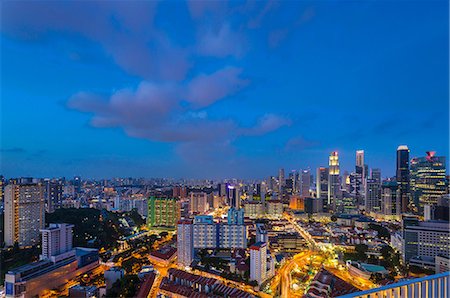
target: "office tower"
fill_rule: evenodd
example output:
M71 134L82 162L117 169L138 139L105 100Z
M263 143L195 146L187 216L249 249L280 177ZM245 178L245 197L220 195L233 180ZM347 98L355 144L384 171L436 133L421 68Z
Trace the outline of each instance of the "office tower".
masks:
M173 195L174 198L183 199L187 197L187 188L184 186L175 186L172 191Z
M382 199L381 212L386 216L396 218L401 215L401 204L399 186L396 181L385 181L382 185L382 194L381 192Z
M232 207L228 210L227 222L231 225L244 225L244 209L236 209Z
M379 183L380 185L382 181L381 174L381 170L379 168L375 168L371 170L371 179L372 179Z
M176 227L176 223L180 217L180 206L175 198L162 198L150 197L148 200L148 210L147 225L150 227L162 226L167 227Z
M237 209L239 209L241 205L240 197L239 188L238 186L229 185L227 189L228 189L228 205Z
M324 167L320 167L317 169L316 180L316 186L317 198L321 200L322 204L322 210L328 201L328 178L329 174L328 172L328 168Z
M218 185L218 193L220 197L226 197L227 195L227 189L228 185L225 183L221 183L219 184Z
M55 209L60 208L60 207L62 203L62 199L63 187L61 182L57 180L45 180L44 183L44 190L45 204L46 212L50 213L54 212Z
M262 181L261 184L260 194L261 200L263 207L264 209L265 207L265 203L267 188L266 182L264 181Z
M256 223L255 226L256 234L256 238L255 242L263 242L268 243L268 236L266 227L264 223Z
M410 151L406 145L400 145L397 150L396 178L399 188L399 198L401 205L400 211L403 213L409 211L410 201L410 186L409 163L409 153Z
M311 184L311 174L309 169L307 169L301 171L301 176L300 193L303 198L308 197L309 197L309 193Z
M72 230L75 225L62 223L54 224L56 223L51 223L48 228L41 229L42 237L42 249L41 260L47 259L51 259L53 257L61 255L72 250L73 234Z
M431 266L434 266L435 261L434 258L439 255L449 258L450 254L450 229L449 222L441 221L419 221L419 219L415 217L404 217L402 223L402 228L404 245L402 253L405 261L411 264L413 262L417 263L418 259L425 261L429 260Z
M193 224L192 220L185 219L178 221L177 227L177 261L180 266L190 266L193 260L194 256L194 243Z
M374 212L379 213L381 210L381 185L376 179L370 178L368 178L366 184L365 206L365 210L368 212Z
M355 177L354 190L355 197L359 206L363 206L364 204L365 189L366 171L364 161L364 150L357 150L356 153Z
M20 247L35 245L39 242L40 234L40 229L44 228L45 220L45 202L43 194L43 188L41 184L35 183L21 184L10 184L5 187L5 209L4 214L5 232L5 245L10 246L17 242Z
M336 209L336 204L340 197L340 185L339 176L340 172L339 163L338 152L335 151L330 154L329 159L329 167L328 190L328 199L327 203L328 211Z
M280 168L279 170L278 181L279 188L278 190L280 194L283 192L283 188L285 185L285 173L284 168Z
M254 280L258 282L259 286L265 279L267 264L267 244L262 242L258 242L250 247L250 280Z
M214 222L213 217L208 215L194 216L193 229L193 242L194 248L206 248L213 249L219 247L218 240L218 224Z
M411 159L410 170L410 178L411 194L413 198L414 206L419 208L417 209L422 215L426 205L436 205L439 198L443 196L447 191L446 170L446 161L444 156L435 156L435 152L429 151L425 157L420 157Z
M81 192L81 183L82 185L81 177L79 176L75 176L73 182L74 190L76 194L77 194Z
M207 198L207 194L203 192L191 192L190 195L190 212L194 214L201 214L205 213L209 210L209 206Z
M290 195L294 193L295 192L294 187L295 189L295 184L294 177L293 173L290 173L288 179L286 179L286 182L284 188L284 193L288 195Z

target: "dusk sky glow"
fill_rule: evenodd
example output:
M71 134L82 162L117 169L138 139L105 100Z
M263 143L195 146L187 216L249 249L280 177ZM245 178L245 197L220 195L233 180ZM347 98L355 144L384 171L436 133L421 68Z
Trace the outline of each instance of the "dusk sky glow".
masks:
M368 166L381 168L383 177L394 175L397 146L405 143L411 150L411 156L425 156L425 151L436 151L437 155L449 156L449 1L330 1L206 2L88 1L65 2L49 1L6 1L1 3L1 162L0 173L8 177L22 176L47 177L59 176L108 177L263 178L276 174L280 167L290 170L327 165L329 152L339 151L342 170L354 170L355 150L364 149Z

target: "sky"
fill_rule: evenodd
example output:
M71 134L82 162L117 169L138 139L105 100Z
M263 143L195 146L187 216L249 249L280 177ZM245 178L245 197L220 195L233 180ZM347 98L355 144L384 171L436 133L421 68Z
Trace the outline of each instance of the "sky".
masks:
M276 174L281 166L287 171L326 166L331 151L338 151L342 169L350 171L354 170L355 150L365 149L366 163L372 168L381 168L383 177L394 175L397 145L408 144L412 156L424 156L429 149L448 157L449 141L449 9L447 1L250 1L179 1L127 1L5 1L1 2L1 112L0 173L8 177L27 176L41 177L80 176L96 178L122 177L261 178Z

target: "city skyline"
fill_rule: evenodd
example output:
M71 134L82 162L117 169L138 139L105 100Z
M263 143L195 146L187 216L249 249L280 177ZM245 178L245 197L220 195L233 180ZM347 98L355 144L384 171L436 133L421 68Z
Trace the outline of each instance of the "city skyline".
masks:
M24 176L43 177L76 176L97 178L106 177L264 178L277 173L278 168L297 169L327 166L329 152L338 151L342 170L353 170L356 150L363 149L368 167L381 168L382 177L395 176L396 149L400 145L409 145L411 158L425 156L425 151L436 151L439 156L448 156L448 3L444 1L423 2L343 3L337 5L331 2L268 2L258 6L247 3L206 2L172 3L138 2L124 4L115 2L92 2L58 3L41 1L37 3L21 2L6 2L2 4L1 46L2 50L2 89L1 174L10 177ZM85 19L93 20L87 27Z

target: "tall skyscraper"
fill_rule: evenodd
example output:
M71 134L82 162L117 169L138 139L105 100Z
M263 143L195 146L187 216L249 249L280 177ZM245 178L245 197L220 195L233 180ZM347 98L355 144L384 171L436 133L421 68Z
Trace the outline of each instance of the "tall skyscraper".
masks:
M331 210L336 210L336 204L340 197L340 175L339 177L340 171L338 153L339 152L335 151L330 154L329 159L329 167L328 190L328 200L327 204L328 210L333 209Z
M322 209L326 204L327 206L328 198L328 179L329 177L328 168L324 167L319 167L318 169L317 167L316 180L316 186L317 198L321 200Z
M42 259L50 259L53 257L61 255L72 250L73 234L72 230L75 225L60 223L62 224L58 224L52 223L48 227L41 230L42 236L42 253L40 257Z
M45 203L42 185L37 183L22 183L18 184L10 184L5 187L5 209L4 213L5 233L5 245L10 246L17 242L20 247L35 245L39 242L40 234L40 229L44 228L45 220Z
M267 244L263 242L258 242L250 247L250 280L254 280L258 282L258 286L264 281L266 277L267 265Z
M379 168L375 168L371 170L371 179L372 179L379 183L380 185L382 181L381 174L381 170Z
M309 194L311 183L311 174L309 169L306 169L301 171L301 175L300 180L301 178L300 189L300 193L303 198L309 197L311 195Z
M185 219L178 221L177 227L177 261L179 265L184 266L190 266L192 262L194 257L193 224L192 220Z
M385 181L382 185L382 203L381 207L382 212L385 216L394 217L399 217L401 213L401 202L399 186L396 181Z
M370 178L368 178L366 184L365 206L365 210L368 212L374 212L379 213L381 210L381 183L379 183L376 179Z
M364 161L364 150L357 150L356 152L355 177L354 189L354 193L357 203L359 206L363 206L364 204L365 188L366 173Z
M447 192L446 167L446 161L444 156L435 156L435 152L429 151L425 157L420 157L411 159L410 170L410 180L411 192L414 204L414 211L418 211L422 215L425 205L436 205L440 197L441 197Z
M228 187L228 205L237 209L239 209L241 205L240 197L239 188L238 186L230 185Z
M284 168L280 168L279 170L279 174L278 181L279 188L278 190L280 194L283 192L283 188L285 185L285 172Z
M396 174L396 178L399 188L399 197L401 204L401 213L408 212L410 204L410 184L409 161L409 153L410 151L406 145L400 145L397 150L397 159Z

